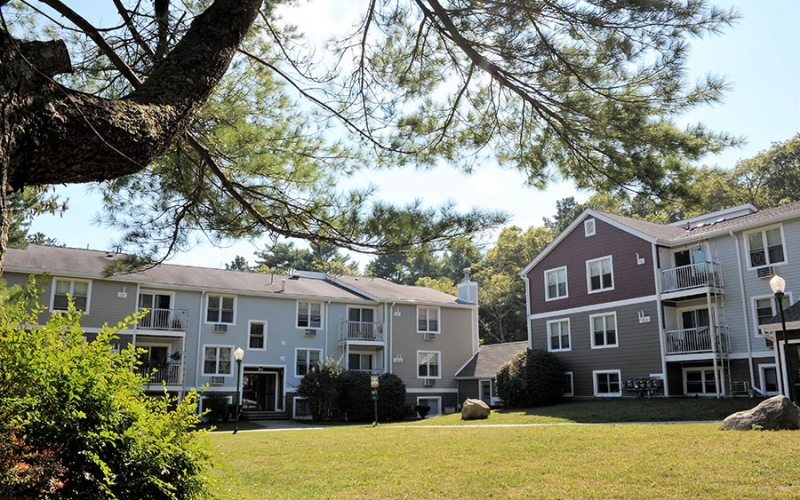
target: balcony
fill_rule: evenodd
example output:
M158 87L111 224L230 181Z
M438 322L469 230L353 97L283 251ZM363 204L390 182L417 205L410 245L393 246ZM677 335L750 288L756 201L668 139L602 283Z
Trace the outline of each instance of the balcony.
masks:
M728 326L711 327L705 326L704 327L676 330L665 331L665 343L667 355L701 354L709 354L715 352L712 348L712 331L716 331L716 352L720 354L725 354L729 352L728 331Z
M382 323L372 322L350 321L345 321L340 323L339 332L339 338L340 342L347 342L351 341L384 343L383 332L383 327Z
M182 364L157 364L155 365L143 365L138 367L136 371L139 375L149 378L148 383L150 385L155 384L160 385L165 382L168 385L181 385L182 381Z
M136 330L151 330L169 332L185 332L188 327L188 311L176 309L159 309L139 308L137 311L141 313L146 311L146 313L138 322L136 326Z
M702 262L668 269L661 270L661 278L662 292L666 293L702 287L710 287L719 289L723 288L721 268L719 262Z

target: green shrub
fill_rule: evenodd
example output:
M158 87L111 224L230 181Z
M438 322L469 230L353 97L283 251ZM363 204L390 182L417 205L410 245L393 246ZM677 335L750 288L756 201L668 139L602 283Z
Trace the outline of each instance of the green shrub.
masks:
M204 415L207 421L211 423L222 421L228 421L230 417L230 407L227 397L219 393L209 392L204 397L203 406L205 411Z
M342 376L343 371L340 367L338 362L329 357L323 362L321 361L305 375L297 389L297 394L307 399L313 420L320 421L329 415L337 403L341 392Z
M43 326L39 326L39 316L47 310L38 304L40 290L32 277L27 286L10 292L3 288L0 294L0 359L3 375L0 379L0 438L4 443L0 465L0 498L162 498L183 499L208 497L207 483L209 456L199 431L193 430L199 418L195 413L198 395L192 390L180 403L171 397L149 397L144 392L144 379L135 372L138 362L137 352L132 346L120 352L112 352L112 342L118 331L133 323L130 317L115 327L104 327L94 341L86 342L80 324L81 315L71 303L68 312L53 313Z
M549 405L559 402L563 395L565 367L559 358L552 353L540 350L527 350L516 355L512 360L501 367L496 376L497 393L506 408L522 408Z
M372 399L371 378L370 373L355 371L344 371L342 378L342 390L339 400L339 405L342 412L350 421L363 422L370 422L375 420L375 404ZM406 394L405 385L397 375L387 373L380 375L377 405L379 421L398 421L405 419L406 406L405 402Z

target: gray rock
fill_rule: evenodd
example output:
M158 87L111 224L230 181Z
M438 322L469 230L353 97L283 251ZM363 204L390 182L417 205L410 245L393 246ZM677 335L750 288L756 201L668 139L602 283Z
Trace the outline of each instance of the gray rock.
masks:
M484 419L488 418L491 411L488 405L484 401L476 399L466 399L463 404L461 412L462 420L467 420Z
M768 430L779 430L784 429L795 430L800 429L800 408L792 403L787 397L781 395L767 399L751 410L744 411L733 414L724 419L722 426L722 430L750 430L754 428Z

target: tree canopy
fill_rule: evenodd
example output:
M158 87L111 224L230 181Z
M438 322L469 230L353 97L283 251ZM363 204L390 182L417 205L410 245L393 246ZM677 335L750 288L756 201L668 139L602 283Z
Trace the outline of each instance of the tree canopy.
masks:
M60 183L96 182L106 197L106 222L127 230L122 245L137 248L150 259L160 259L191 244L198 230L214 241L260 235L294 237L356 250L379 253L405 251L423 243L439 249L448 239L497 226L506 220L503 214L481 211L457 212L452 204L430 208L418 200L400 208L374 199L372 186L344 192L338 188L340 178L369 169L411 164L425 169L446 161L468 171L488 161L519 170L525 183L542 189L553 179L570 178L581 188L607 189L618 187L666 196L683 194L693 161L736 141L731 137L706 130L700 123L680 129L673 120L686 110L719 99L725 83L712 77L689 83L684 78L688 39L718 32L736 18L735 12L720 10L701 0L525 2L410 0L364 3L359 23L335 37L316 58L303 29L281 22L278 8L290 0L249 0L112 2L119 17L99 27L61 0L0 1L4 21L0 31L0 100L5 111L0 166L4 195L14 189ZM9 218L6 210L0 220L0 251L5 250Z

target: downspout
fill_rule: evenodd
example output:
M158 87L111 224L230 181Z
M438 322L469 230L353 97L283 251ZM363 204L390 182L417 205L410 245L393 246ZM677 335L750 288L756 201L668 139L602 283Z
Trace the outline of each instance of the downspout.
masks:
M533 348L533 343L531 321L531 309L530 288L529 279L527 275L521 276L525 282L526 302L526 322L528 337L528 348L532 350Z
M664 397L669 397L669 389L666 356L665 333L664 329L663 308L661 297L662 290L661 285L661 272L659 268L658 250L656 243L651 243L653 266L655 276L656 298L656 303L659 341L661 353L661 359L663 382Z
M183 334L181 353L182 351L181 361L182 365L181 388L179 396L179 400L182 400L184 398L186 390L186 377L187 373L186 362L186 338L188 334L188 329L187 327ZM187 312L187 326L188 324L188 310Z
M326 304L325 311L326 319L325 326L324 343L323 354L320 358L324 361L327 357L326 353L328 349L330 318L329 314L330 312L330 305L333 300L329 300Z
M718 348L716 340L718 328L719 328L718 322L717 311L712 309L710 287L707 287L706 295L710 321L709 332L711 343L714 375L715 381L716 398L720 400L720 383L718 369L718 361L717 357L718 353Z
M194 385L195 389L199 391L199 383L201 360L201 345L202 323L203 325L202 316L203 306L206 290L202 288L200 298L200 306L198 312L197 342L197 348L195 372L195 378Z
M755 384L754 367L751 341L752 343L751 335L749 332L749 322L747 312L747 305L742 266L741 252L738 239L734 234L733 231L729 231L729 235L734 239L735 243L737 258L737 265L741 299L742 303L743 322L746 336L748 355L748 363L750 375L750 387L755 389Z
M389 373L394 373L393 342L393 324L394 308L396 304L396 301L389 306L388 317L388 323L387 334L389 338L388 342L389 346Z

